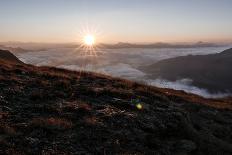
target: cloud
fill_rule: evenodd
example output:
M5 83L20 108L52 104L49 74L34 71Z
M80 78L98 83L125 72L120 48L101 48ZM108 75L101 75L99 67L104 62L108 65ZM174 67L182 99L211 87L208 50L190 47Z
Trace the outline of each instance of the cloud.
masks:
M168 88L178 90L182 90L186 92L196 94L202 96L206 98L221 98L226 97L231 95L232 94L223 93L219 93L221 92L214 94L210 93L205 89L199 88L192 85L191 86L192 80L190 79L181 79L173 82L162 79L158 79L154 80L148 80L149 84L155 86L164 88Z
M184 79L173 82L167 81L160 79L153 80L151 79L145 79L146 74L143 71L136 69L140 66L146 66L156 62L164 59L171 58L179 56L189 55L217 53L218 51L222 51L221 47L219 48L214 47L206 48L198 48L164 49L111 49L104 49L101 53L97 52L97 57L85 55L84 51L77 50L74 48L60 48L50 48L49 50L28 52L22 53L16 53L17 57L21 60L26 63L35 65L40 66L53 66L73 70L85 70L103 73L114 76L128 79L138 81L143 81L152 85L160 87L169 88L180 90L204 96L205 97L214 97L212 98L223 97L230 94L211 94L204 89L197 88L191 85L191 79Z

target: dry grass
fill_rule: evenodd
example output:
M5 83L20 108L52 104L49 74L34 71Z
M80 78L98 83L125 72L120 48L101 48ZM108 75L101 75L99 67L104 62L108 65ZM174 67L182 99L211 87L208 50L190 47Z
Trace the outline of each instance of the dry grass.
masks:
M223 109L232 107L230 99L218 100L205 99L196 95L186 93L179 91L158 88L118 78L114 78L100 74L88 72L78 72L48 67L36 67L28 65L0 64L0 76L2 89L0 89L1 96L3 93L2 101L6 101L2 105L10 108L10 110L4 108L0 116L0 127L0 154L29 154L33 151L39 154L62 154L68 152L80 153L79 148L100 154L103 145L109 149L125 152L132 150L151 150L156 149L153 145L157 138L160 142L160 146L166 148L167 144L165 138L170 134L175 139L180 140L184 137L179 137L176 131L190 139L194 136L185 135L191 131L187 128L182 128L182 124L188 127L196 122L198 126L204 125L213 135L215 128L210 126L209 122L213 120L214 125L219 123L220 132L216 132L224 139L231 136L221 125L226 126L231 119L226 120L230 115L227 111L215 109L204 106L196 106L196 104L201 104ZM114 139L118 139L117 143L125 140L120 147L116 148L112 146ZM155 135L155 137L151 137L152 144L147 143L146 136ZM196 111L198 107L212 111L205 114L206 111ZM222 116L213 115L215 110ZM208 141L205 141L202 146L208 145ZM208 116L210 121L203 122ZM187 116L191 117L191 119L182 119ZM1 135L6 137L1 142ZM33 143L27 139L34 139ZM172 147L172 142L167 148ZM199 117L203 118L199 123Z
M81 112L79 111L87 112L92 110L92 108L89 104L82 102L78 101L75 101L71 102L66 102L62 104L62 109L65 111L77 111Z
M7 135L8 136L12 136L16 135L16 133L15 129L4 123L0 123L0 134Z
M63 130L72 128L72 122L69 121L65 119L60 118L56 118L50 117L52 118L35 118L31 121L31 125L35 127L45 128L48 129L52 129Z

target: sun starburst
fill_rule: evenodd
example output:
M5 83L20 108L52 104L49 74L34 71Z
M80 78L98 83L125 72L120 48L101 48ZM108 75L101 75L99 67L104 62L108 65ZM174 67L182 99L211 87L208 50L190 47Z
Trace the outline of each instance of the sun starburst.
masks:
M85 36L84 35L83 41L86 46L93 46L95 43L95 37L93 35L89 34Z
M79 66L80 67L80 71L82 70L86 70L93 71L96 69L95 61L96 63L98 60L98 56L103 54L104 52L101 50L103 49L100 43L99 43L101 39L100 39L102 35L96 28L90 28L89 25L86 25L85 27L84 25L80 32L78 37L79 45L74 51L73 56L77 56L80 57L81 62Z

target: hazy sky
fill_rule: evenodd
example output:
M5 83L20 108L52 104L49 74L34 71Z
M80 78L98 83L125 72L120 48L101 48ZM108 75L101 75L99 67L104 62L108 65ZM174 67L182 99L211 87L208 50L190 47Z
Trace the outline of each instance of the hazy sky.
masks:
M83 30L87 30L87 25L91 31L96 30L98 42L159 42L157 41L172 42L203 41L232 41L232 0L0 0L0 41L13 41L36 42L74 42L79 41L83 34Z

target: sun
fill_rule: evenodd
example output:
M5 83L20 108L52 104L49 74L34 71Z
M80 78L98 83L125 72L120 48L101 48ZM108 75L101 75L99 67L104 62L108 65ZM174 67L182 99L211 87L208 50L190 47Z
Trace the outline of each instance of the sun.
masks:
M94 36L89 34L89 35L84 36L84 39L83 40L85 45L89 46L93 46L95 43L95 37Z

